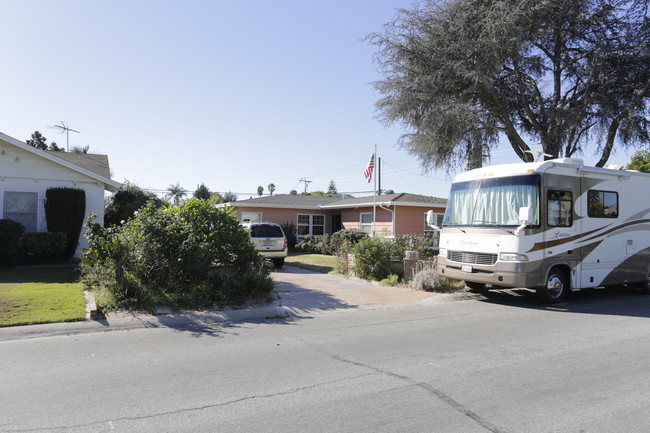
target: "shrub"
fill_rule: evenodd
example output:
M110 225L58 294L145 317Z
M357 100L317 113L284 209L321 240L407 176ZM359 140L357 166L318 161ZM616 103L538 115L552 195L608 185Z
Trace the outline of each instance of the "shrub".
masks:
M360 240L368 238L368 234L356 229L346 229L335 232L333 235L326 234L317 236L306 236L296 247L304 251L311 253L334 255L338 253L341 247L345 245L352 246L358 243Z
M63 254L64 258L71 257L75 253L78 243L80 233L84 220L86 208L86 202L85 191L80 189L64 187L48 188L46 192L45 212L48 229L51 232L61 232L65 233L67 240L66 247Z
M423 236L399 235L395 237L394 242L398 245L397 249L403 253L407 250L414 250L418 251L420 257L434 256L434 253L429 248L438 246L438 241L436 237L429 235Z
M0 219L0 265L10 265L15 263L19 247L20 239L24 232L24 226L17 222L6 219Z
M381 280L379 284L394 286L394 285L398 284L400 278L398 275L392 274L386 278Z
M416 273L413 278L412 284L419 290L431 291L435 291L440 289L444 287L435 269L426 269Z
M62 232L32 232L23 234L23 244L26 256L33 258L37 263L46 262L50 262L59 260L64 252L67 244L66 234Z
M84 255L81 268L83 283L108 294L99 296L100 302L106 302L108 308L141 308L152 310L157 306L166 305L176 308L209 306L217 302L242 302L250 298L262 298L270 296L273 285L262 258L249 241L248 234L237 221L232 210L216 208L207 201L192 198L177 206L157 208L155 203L150 202L122 225L104 228L97 224L88 224L87 236L91 245Z
M280 225L287 239L288 247L289 251L293 251L296 249L297 233L297 229L295 224L291 222L286 222Z
M325 235L313 236L309 235L304 238L301 242L296 245L296 248L309 253L320 254L333 254L333 250L330 243L330 235L324 234Z
M355 245L360 241L364 239L368 238L369 235L365 232L361 231L357 229L343 229L332 234L331 236L330 243L335 252L339 250L343 245Z
M393 273L403 277L403 266L401 261L395 264L391 263L391 257L396 256L400 256L398 245L390 240L388 240L378 237L369 237L362 240L352 247L352 251L355 256L354 273L361 278L371 279L379 281L387 277Z

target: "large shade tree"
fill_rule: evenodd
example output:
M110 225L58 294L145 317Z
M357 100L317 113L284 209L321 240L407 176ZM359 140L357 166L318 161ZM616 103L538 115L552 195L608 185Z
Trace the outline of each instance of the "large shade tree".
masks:
M389 124L402 124L408 130L400 139L401 145L419 158L425 169L466 165L470 168L480 166L501 138L505 138L516 155L524 161L533 161L532 149L540 145L547 158L579 156L589 148L599 159L597 165L605 165L616 145L636 147L650 142L648 126L650 79L650 25L646 16L649 0L423 0L412 8L399 10L393 20L384 26L383 31L369 35L368 40L377 47L376 59L382 78L373 84L382 95L377 105L382 120Z

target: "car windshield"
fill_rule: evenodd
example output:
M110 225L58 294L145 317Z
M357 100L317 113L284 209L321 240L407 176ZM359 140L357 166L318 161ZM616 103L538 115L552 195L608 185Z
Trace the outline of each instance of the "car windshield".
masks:
M283 232L279 226L271 225L251 225L251 237L283 237Z
M539 225L539 212L540 178L538 174L529 175L480 179L452 184L447 206L443 221L443 226L519 226L519 208L524 207L532 207L534 216L531 226Z

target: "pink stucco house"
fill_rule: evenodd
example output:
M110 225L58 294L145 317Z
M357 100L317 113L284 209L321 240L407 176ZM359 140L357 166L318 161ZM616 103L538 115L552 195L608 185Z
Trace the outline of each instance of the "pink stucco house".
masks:
M329 197L305 195L282 194L227 203L222 205L232 207L241 221L259 222L263 221L281 224L290 222L296 225L299 240L308 235L330 234L342 229L356 229L368 232L372 232L373 206L373 197L357 197L334 195ZM433 230L425 222L426 211L433 210L437 217L437 221L441 222L446 205L447 199L405 193L377 195L375 207L376 211L375 234L380 236L411 235L421 236Z

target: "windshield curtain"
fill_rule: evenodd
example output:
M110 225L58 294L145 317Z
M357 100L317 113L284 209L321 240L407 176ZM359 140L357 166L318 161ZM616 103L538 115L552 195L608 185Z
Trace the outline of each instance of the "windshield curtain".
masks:
M532 175L483 179L452 184L450 195L442 225L480 226L484 225L519 226L519 208L524 207L533 207L534 220L530 225L539 225L539 205L540 175Z

